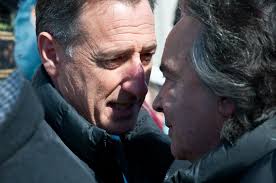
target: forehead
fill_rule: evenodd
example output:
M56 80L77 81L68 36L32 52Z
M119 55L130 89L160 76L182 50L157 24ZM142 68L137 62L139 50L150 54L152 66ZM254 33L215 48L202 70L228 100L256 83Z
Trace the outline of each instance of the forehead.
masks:
M184 14L180 21L179 21L170 33L166 41L166 42L162 59L161 67L163 67L162 69L166 71L179 73L183 71L185 67L185 64L188 59L190 59L192 49L194 42L198 36L201 28L201 26L200 22L192 17L188 16Z
M93 39L98 41L102 40L101 45L104 45L106 41L112 42L117 43L128 44L132 44L133 40L147 40L148 42L153 41L155 42L154 25L154 19L152 11L150 6L147 0L142 0L138 3L133 5L128 4L114 0L109 1L100 1L95 4L91 3L86 3L79 18L81 26L83 26L87 34Z

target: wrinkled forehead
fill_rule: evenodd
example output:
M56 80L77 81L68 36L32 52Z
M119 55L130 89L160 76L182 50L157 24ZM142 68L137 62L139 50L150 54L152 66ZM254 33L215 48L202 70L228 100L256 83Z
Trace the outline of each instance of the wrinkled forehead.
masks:
M79 16L82 21L87 22L91 22L88 20L93 20L94 17L99 17L107 19L120 20L122 19L133 18L133 19L138 17L142 20L146 17L150 18L153 22L154 19L153 14L149 3L148 0L144 0L134 1L131 3L133 1L112 0L108 0L96 1L91 0L93 1L88 1L84 4ZM82 18L89 18L83 20Z
M108 37L108 34L112 34L112 36L118 32L122 33L121 30L125 32L126 28L131 32L132 31L141 29L145 34L154 32L154 17L148 0L142 0L138 3L133 6L131 4L116 0L111 0L109 1L100 1L95 4L91 3L92 2L87 2L83 8L79 17L79 22L82 29L94 35L95 36L99 35L102 37Z
M80 28L84 34L84 38L85 43L89 43L90 47L95 51L96 50L108 51L110 49L120 48L131 47L139 48L144 47L150 44L155 44L156 42L154 26L154 20L153 13L151 9L150 5L147 0L142 0L134 6L125 3L120 1L115 0L113 1L101 1L96 4L87 4L84 8L82 13L79 18Z

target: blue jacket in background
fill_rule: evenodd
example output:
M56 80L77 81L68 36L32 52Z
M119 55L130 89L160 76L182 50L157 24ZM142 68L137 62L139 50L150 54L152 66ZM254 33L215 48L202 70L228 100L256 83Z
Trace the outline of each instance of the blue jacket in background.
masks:
M40 64L40 59L38 51L36 34L35 31L35 23L31 21L33 20L32 16L32 8L35 4L37 0L21 0L19 4L19 8L14 23L15 44L14 57L17 64L17 66L22 72L27 79L31 80L32 77L35 71Z

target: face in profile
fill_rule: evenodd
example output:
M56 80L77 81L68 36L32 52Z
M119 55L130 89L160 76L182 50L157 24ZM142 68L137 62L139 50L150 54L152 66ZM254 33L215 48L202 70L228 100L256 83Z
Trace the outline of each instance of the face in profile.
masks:
M165 113L166 124L169 128L169 135L172 139L171 150L176 159L195 160L218 144L220 140L220 131L224 120L219 112L219 97L215 96L202 82L199 78L192 65L191 60L191 53L193 44L201 29L201 24L192 17L184 15L177 25L172 30L167 39L160 68L166 80L154 102L153 106L156 110Z
M134 6L117 1L100 1L95 4L87 3L84 7L78 19L79 23L85 34L81 43L74 46L71 56L66 55L65 50L61 49L56 53L61 61L57 66L56 76L54 78L55 84L60 92L67 101L77 109L77 111L89 121L106 130L111 133L120 134L131 130L135 125L140 108L147 92L147 84L149 79L146 73L150 72L151 68L151 60L156 48L156 44L153 13L147 0L143 0Z

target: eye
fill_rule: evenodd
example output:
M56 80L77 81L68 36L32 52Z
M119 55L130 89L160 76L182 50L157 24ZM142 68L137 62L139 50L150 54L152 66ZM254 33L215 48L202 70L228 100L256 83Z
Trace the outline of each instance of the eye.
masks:
M142 53L140 57L142 64L146 66L147 65L151 62L152 58L152 56L155 54L153 53L144 53L143 55Z
M113 59L107 60L101 60L97 61L97 65L100 67L105 68L103 69L113 70L119 67L124 63L126 62L128 58L125 56L121 55Z
M121 65L119 63L112 61L104 61L101 65L102 67L109 70L113 70L119 67Z

